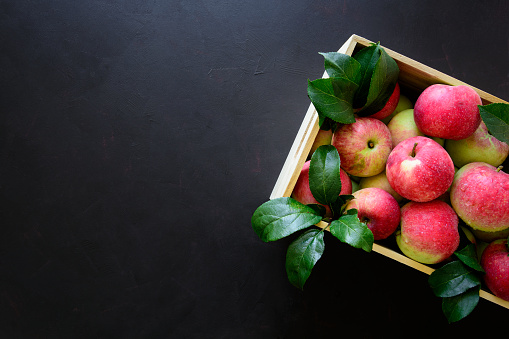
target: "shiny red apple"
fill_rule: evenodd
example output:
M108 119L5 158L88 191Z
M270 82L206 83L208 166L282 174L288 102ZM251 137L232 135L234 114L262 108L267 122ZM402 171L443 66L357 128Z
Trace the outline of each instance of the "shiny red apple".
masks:
M416 102L414 108L414 119L417 126L426 136L457 140L466 138L473 134L478 127L481 121L478 105L482 104L481 99L477 92L470 87L464 85L458 86L453 86L441 84L436 84L428 87L421 93Z
M400 221L400 209L398 203L391 194L382 189L373 187L361 189L353 193L354 199L350 200L345 209L357 209L359 219L367 225L374 235L374 240L379 240L387 238L396 231Z
M486 273L484 276L484 281L491 292L498 297L507 301L509 301L509 249L507 245L507 239L500 239L492 242L485 248L481 257L481 265Z
M338 126L333 135L331 144L337 148L341 161L341 167L348 173L354 176L365 177L376 175L384 170L387 158L392 148L392 140L389 130L385 124L377 119L369 117L356 118L356 122L351 124L345 124Z
M401 226L396 235L396 239L398 246L405 255L412 259L425 264L435 264L443 261L452 255L459 245L460 238L458 227L458 218L451 206L440 200L435 200L427 202L410 202L404 205L401 209Z
M486 163L478 162L474 162L461 167L456 174L450 190L450 197L452 206L460 218L468 225L474 229L486 232L496 232L501 231L509 227L509 175L500 169Z
M403 197L410 200L420 202L424 202L433 200L439 197L447 191L453 180L455 172L453 162L443 147L433 140L429 138L420 136L416 136L402 141L393 149L388 158L386 166L386 172L387 178L392 188Z

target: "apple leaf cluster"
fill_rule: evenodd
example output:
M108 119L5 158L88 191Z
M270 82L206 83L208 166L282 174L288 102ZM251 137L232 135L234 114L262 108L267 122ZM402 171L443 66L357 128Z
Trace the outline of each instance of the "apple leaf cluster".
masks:
M429 277L428 282L435 295L442 298L442 310L449 323L459 321L471 313L478 304L482 278L481 274L485 272L478 261L475 246L474 244L469 244L462 249L454 253L459 260L455 260L444 265L433 272Z
M333 236L354 247L370 252L374 241L373 234L366 225L359 220L356 209L345 210L346 203L353 197L349 195L340 195L341 190L340 169L340 157L335 147L330 145L322 145L314 152L311 158L309 174L309 181L311 192L319 204L311 204L305 205L290 197L283 197L267 201L256 209L251 220L253 229L260 238L266 242L278 240L296 232L309 228L299 236L289 245L286 257L286 269L289 281L295 286L302 289L310 274L313 267L323 254L325 245L323 231L328 228ZM329 222L325 228L319 229L310 227L323 220ZM323 205L328 205L332 212L332 217L325 217L325 209Z
M323 78L308 82L308 95L318 113L320 125L328 118L340 123L346 124L355 123L354 113L361 117L372 115L379 111L384 107L395 88L399 74L399 68L397 64L378 43L376 43L362 49L352 56L336 52L320 53L324 58L324 66L329 78Z

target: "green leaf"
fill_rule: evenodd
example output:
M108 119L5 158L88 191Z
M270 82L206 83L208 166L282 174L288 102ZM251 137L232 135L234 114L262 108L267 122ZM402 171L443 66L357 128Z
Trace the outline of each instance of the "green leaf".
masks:
M289 245L286 257L286 268L288 279L292 284L302 290L304 285L311 273L312 269L316 263L321 257L324 251L324 235L323 230L311 229L301 235Z
M308 80L308 85L307 92L310 99L318 113L322 122L325 118L329 118L337 122L347 124L355 122L354 112L352 106L353 97L358 86L357 84L345 78L324 78L311 81Z
M314 210L315 210L315 214L322 216L322 218L324 217L326 213L326 207L320 204L308 204L306 205Z
M334 77L347 79L357 84L361 82L362 75L360 71L361 67L360 63L352 57L348 55L342 53L334 52L329 52L327 53L318 53L324 56L324 67L330 78L334 78Z
M300 230L315 224L321 221L322 217L316 209L305 205L289 197L284 197L267 201L256 209L251 220L252 226L256 234L265 242L274 241L280 239Z
M368 95L371 82L372 75L380 56L381 52L381 48L378 42L362 49L353 56L361 65L360 72L361 76L361 80L359 88L355 94L353 104L353 108L359 108L363 107L366 103Z
M340 195L338 199L329 205L333 215L333 219L336 219L343 215L344 209L345 206L346 208L346 204L351 200L354 199L354 195ZM350 210L347 212L354 211L354 212L357 210Z
M499 103L492 103L494 104L484 105L486 106L478 105L481 117L487 127L489 132L499 140L509 144L509 104Z
M347 243L356 248L361 248L367 252L371 251L373 246L374 238L373 234L367 226L359 220L356 210L355 213L350 212L333 221L330 225L331 234L333 235L341 241Z
M321 131L322 130L326 130L324 131L332 130L332 132L334 132L337 124L332 119L324 117L323 119L324 120L319 123Z
M374 114L383 109L393 92L398 80L399 72L399 67L392 57L387 54L383 48L381 48L381 53L373 71L370 83L368 94L365 105L363 107L357 114L359 116L368 116Z
M464 318L470 314L474 310L477 305L479 300L479 296L480 286L477 286L466 291L456 296L450 297L446 297L442 299L442 310L448 321L450 323L458 321Z
M340 158L337 149L331 145L322 145L316 149L311 158L309 172L309 179L310 189L314 198L321 204L328 205L337 200L341 191L340 166Z
M354 195L340 195L339 197L343 204L345 204L356 197L352 196Z
M466 265L475 270L480 272L484 272L484 271L480 264L478 260L476 248L474 244L470 244L465 247L459 251L456 251L454 254Z
M460 261L455 261L448 263L433 272L429 277L428 282L435 295L439 297L451 297L462 293L471 288L481 284L480 278L476 275L474 270L465 265Z

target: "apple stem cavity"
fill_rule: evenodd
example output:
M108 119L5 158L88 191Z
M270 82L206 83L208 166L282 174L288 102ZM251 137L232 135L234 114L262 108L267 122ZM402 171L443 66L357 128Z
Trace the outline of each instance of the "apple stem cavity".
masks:
M368 147L371 149L375 147L373 146L375 146L373 141L368 141Z
M415 142L411 153L411 157L415 157L416 154L415 150L416 152L416 148L418 144L416 141L416 144Z

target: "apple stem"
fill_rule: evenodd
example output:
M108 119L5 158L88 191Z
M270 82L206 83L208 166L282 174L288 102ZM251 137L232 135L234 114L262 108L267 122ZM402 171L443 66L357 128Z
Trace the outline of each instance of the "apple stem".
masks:
M370 149L374 148L374 143L371 141L368 142L368 146Z
M503 168L502 164L501 166L500 166L495 170L498 172L500 172Z
M415 143L414 144L411 155L413 157L415 157L416 153L415 153L417 145L419 144L417 142Z

